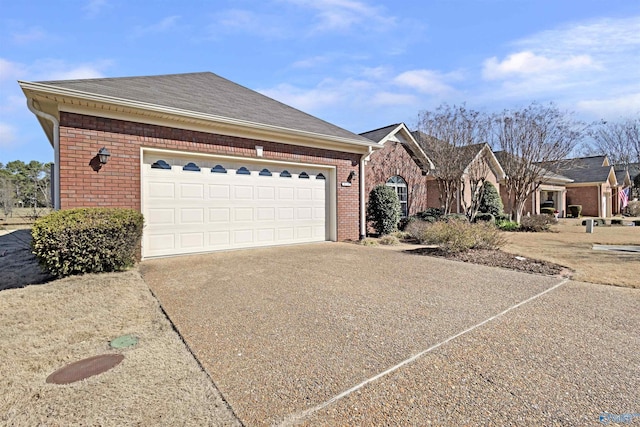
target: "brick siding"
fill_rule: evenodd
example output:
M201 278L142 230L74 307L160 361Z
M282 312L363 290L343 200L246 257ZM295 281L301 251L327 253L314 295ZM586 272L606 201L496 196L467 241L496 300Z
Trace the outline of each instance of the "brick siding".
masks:
M214 134L71 113L61 112L60 126L60 200L62 209L81 207L121 207L141 210L141 193L140 148L154 148L191 152L257 158L255 145L264 146L263 159L290 161L336 167L337 221L337 240L359 239L359 181L354 179L350 188L340 186L352 170L358 170L360 154L350 153ZM92 166L97 152L103 145L112 153L109 162L96 172Z

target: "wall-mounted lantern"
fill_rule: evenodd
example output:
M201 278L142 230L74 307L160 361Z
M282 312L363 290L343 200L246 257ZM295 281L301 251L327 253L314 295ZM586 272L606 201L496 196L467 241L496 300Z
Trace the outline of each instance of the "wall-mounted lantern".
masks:
M111 154L110 153L106 148L107 147L103 147L98 151L97 156L98 157L100 164L102 164L103 165L107 163Z

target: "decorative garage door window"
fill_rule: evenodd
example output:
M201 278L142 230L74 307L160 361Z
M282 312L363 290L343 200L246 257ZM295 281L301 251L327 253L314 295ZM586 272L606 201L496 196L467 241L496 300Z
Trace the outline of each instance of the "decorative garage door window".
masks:
M408 215L408 196L407 183L402 177L398 176L393 176L386 182L386 186L388 186L395 190L401 205L401 216L405 219Z
M326 179L324 175L321 173L319 173L316 177L316 179L323 180L325 180Z
M272 176L272 174L266 167L259 172L259 176Z
M309 175L306 172L302 172L299 174L299 178L302 179L309 179Z
M172 168L171 167L168 163L163 160L158 160L158 161L153 163L151 166L152 169L160 169L169 170Z
M192 171L197 172L201 171L200 167L195 164L196 163L190 162L184 166L183 169L185 171Z
M226 174L227 172L227 170L221 165L217 165L211 169L211 172L214 173L222 173Z
M285 170L280 173L280 177L286 178L290 178L292 177L291 173L286 170Z
M241 175L249 175L252 173L245 167L240 167L236 172L236 174Z

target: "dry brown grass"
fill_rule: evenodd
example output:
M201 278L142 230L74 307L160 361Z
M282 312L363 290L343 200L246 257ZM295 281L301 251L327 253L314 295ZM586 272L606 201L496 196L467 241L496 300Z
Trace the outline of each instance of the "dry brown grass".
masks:
M507 252L537 259L545 260L569 267L575 271L573 279L580 281L637 288L640 288L640 254L592 250L593 244L626 245L640 245L640 227L621 226L595 227L593 234L585 233L585 227L580 224L582 220L572 219L562 219L559 224L552 227L554 232L526 233L507 233L509 243L502 249Z
M80 276L60 280L43 285L7 290L0 292L0 397L0 425L46 425L50 426L83 425L198 425L238 425L233 415L206 374L200 368L164 315L137 271L130 272ZM125 355L124 362L109 371L69 385L55 385L44 383L48 375L66 364L95 355L120 352ZM108 341L125 334L133 334L141 339L136 346L121 350L109 349Z

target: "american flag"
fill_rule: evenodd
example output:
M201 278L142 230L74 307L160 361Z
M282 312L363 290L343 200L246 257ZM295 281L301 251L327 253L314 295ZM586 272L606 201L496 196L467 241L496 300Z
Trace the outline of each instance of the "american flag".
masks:
M620 205L622 209L623 208L627 207L628 203L629 188L628 187L624 189L620 189L618 193L620 201Z

